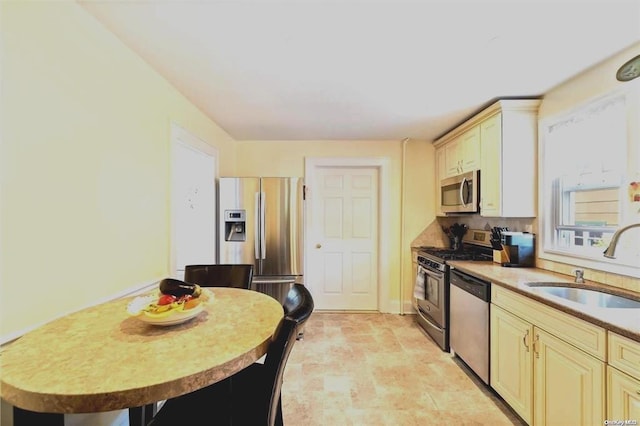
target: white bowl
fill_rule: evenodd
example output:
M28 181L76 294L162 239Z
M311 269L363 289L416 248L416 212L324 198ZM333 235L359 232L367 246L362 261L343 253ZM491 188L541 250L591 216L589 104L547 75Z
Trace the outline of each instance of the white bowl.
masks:
M186 310L181 310L175 309L170 311L165 315L156 315L146 312L145 309L151 304L157 302L159 295L158 291L151 294L134 298L127 306L127 311L130 315L134 316L144 322L152 325L167 326L179 324L186 322L195 317L204 310L205 304L213 301L213 293L208 290L203 290L204 296L200 304L193 308Z
M148 314L147 312L143 312L137 316L140 320L149 324L160 326L169 326L183 323L192 319L202 312L205 304L201 303L194 308L183 311L174 310L169 315L160 317L155 317Z

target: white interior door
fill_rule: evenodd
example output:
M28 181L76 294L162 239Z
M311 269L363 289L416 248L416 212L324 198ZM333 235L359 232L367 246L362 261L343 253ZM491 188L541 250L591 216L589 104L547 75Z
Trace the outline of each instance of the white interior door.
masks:
M183 280L185 264L214 264L216 257L216 192L217 154L215 149L183 129L174 125L172 129L172 190L171 194L172 206L172 257L171 262L172 276Z
M379 171L377 167L318 166L313 169L313 187L309 188L311 207L311 233L307 260L308 272L305 279L313 290L315 303L318 309L363 310L378 310L378 287Z

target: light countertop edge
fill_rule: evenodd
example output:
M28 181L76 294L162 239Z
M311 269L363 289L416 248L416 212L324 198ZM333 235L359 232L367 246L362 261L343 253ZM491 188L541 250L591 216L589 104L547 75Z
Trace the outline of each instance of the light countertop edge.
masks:
M536 268L514 268L504 267L493 262L486 261L448 261L447 263L456 269L466 272L544 304L631 339L640 343L640 312L635 309L620 309L592 308L548 295L525 284L532 282L566 282L572 286L590 289L601 289L609 293L623 296L640 301L640 295L632 291L586 280L584 284L576 284L570 276Z

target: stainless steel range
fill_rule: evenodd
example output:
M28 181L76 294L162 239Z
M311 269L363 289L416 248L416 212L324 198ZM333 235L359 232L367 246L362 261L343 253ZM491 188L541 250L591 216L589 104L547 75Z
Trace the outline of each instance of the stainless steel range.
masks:
M450 351L449 336L449 330L450 316L449 312L450 300L450 290L449 267L446 260L492 260L492 249L489 243L491 233L487 231L469 230L464 236L462 246L456 250L437 247L420 247L417 254L417 266L416 284L414 290L414 307L417 312L416 318L417 322L436 343L445 351Z

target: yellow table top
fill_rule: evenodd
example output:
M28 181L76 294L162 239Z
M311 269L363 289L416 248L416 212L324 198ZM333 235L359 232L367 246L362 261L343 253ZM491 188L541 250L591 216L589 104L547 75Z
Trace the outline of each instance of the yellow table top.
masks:
M230 288L208 288L215 295L199 315L185 323L166 327L147 324L128 314L126 308L132 298L120 299L85 309L54 321L26 334L6 347L0 358L0 394L7 402L21 408L33 411L57 413L82 413L107 411L140 406L194 391L230 376L251 364L265 354L271 337L284 312L281 304L270 296L254 291Z

